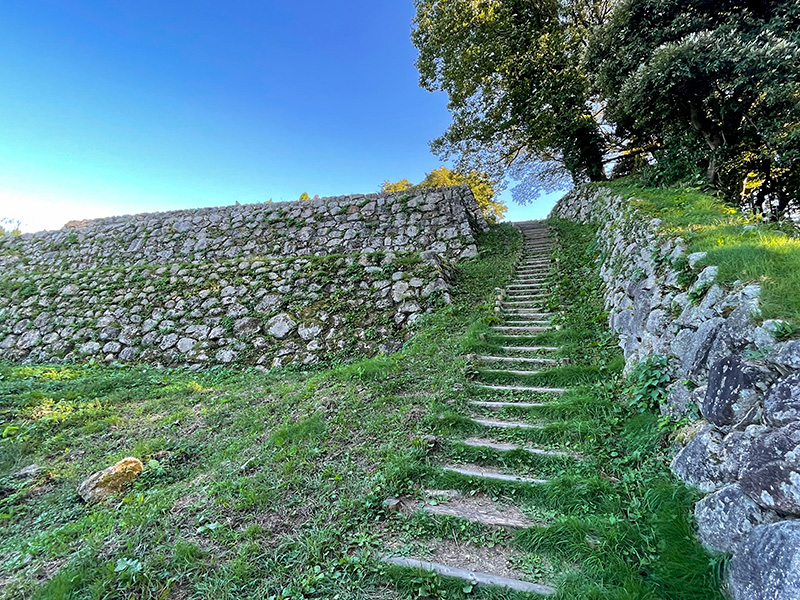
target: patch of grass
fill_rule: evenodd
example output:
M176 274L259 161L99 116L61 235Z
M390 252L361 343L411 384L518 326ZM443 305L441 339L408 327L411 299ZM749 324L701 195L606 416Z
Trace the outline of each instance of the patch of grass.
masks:
M761 305L763 319L786 319L800 324L800 240L795 229L785 223L763 223L754 217L743 214L739 210L704 192L690 189L662 188L642 188L625 179L603 185L619 194L632 197L633 206L647 214L662 219L661 229L665 233L682 237L687 242L689 252L708 252L700 265L715 265L719 267L718 282L731 284L735 281L754 282L762 286Z

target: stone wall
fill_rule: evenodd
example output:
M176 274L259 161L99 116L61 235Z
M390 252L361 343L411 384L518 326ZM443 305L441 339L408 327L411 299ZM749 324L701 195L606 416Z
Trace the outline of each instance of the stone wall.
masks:
M457 187L392 194L357 195L291 202L241 205L134 215L70 223L60 230L0 238L0 270L35 271L46 269L79 270L107 267L193 262L197 263L313 255L364 253L383 251L400 252L433 251L453 259L475 256L474 232L487 226L467 185Z
M728 592L736 600L763 598L779 600L800 599L800 477L800 341L777 341L775 322L760 320L759 301L760 287L754 282L738 282L729 287L716 283L717 267L706 263L703 253L687 255L684 241L660 232L660 221L638 213L630 200L599 188L582 188L569 193L554 209L553 216L586 223L597 222L609 325L619 336L628 371L651 355L666 356L673 381L661 407L662 413L694 422L683 430L671 467L676 476L707 495L694 507L700 541L711 551L732 554L727 577Z
M196 366L237 363L270 367L295 362L307 364L340 356L396 350L407 335L408 327L427 311L449 301L448 290L454 259L476 255L475 234L486 226L467 186L418 193L337 198L300 202L205 209L113 218L71 225L62 230L0 240L0 359L15 361L62 362L93 360Z

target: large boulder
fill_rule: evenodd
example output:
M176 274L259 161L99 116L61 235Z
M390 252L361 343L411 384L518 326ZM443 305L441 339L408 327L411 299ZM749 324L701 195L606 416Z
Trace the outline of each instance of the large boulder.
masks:
M764 400L764 410L766 423L775 427L780 427L795 422L800 422L800 370L779 381L769 392Z
M700 541L710 552L732 552L740 539L758 525L775 522L780 519L777 514L763 509L745 494L738 484L732 484L714 493L708 495L695 505L695 520L697 524Z
M95 472L78 485L78 494L88 503L94 503L103 501L121 491L135 479L136 479L143 470L143 464L138 458L128 457L101 471Z
M772 378L762 369L746 363L734 356L729 356L716 362L710 370L706 393L701 406L701 412L708 421L719 426L745 425L755 422L759 406L759 401Z
M763 525L754 528L746 537L741 540L729 564L727 579L727 586L732 600L800 600L800 521L795 520Z
M722 432L712 425L707 425L676 455L671 464L671 468L676 475L688 484L704 492L713 492L734 481L727 464L729 460L729 452L724 442L724 436Z
M790 514L800 515L800 421L771 431L754 439L744 459L740 475L740 483L745 494L762 507Z

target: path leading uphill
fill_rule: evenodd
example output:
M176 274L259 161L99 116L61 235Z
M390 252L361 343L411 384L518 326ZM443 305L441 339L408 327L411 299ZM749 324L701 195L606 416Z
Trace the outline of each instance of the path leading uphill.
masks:
M548 442L544 431L551 423L536 414L569 390L555 385L559 378L555 374L564 358L557 356L558 346L535 344L535 337L553 330L553 314L547 307L552 239L545 223L535 222L516 223L523 236L524 249L513 280L499 294L495 309L500 321L491 328L485 351L474 357L471 399L467 401L466 409L469 420L465 427L472 435L437 441L434 457L441 472L436 478L436 488L425 491L429 500L409 509L479 524L488 528L502 528L507 531L541 525L511 502L494 500L499 497L511 498L520 486L535 486L547 482L546 472L556 464L564 466L580 458ZM425 557L401 552L383 557L385 561L399 567L436 572L443 576L463 580L466 585L498 586L515 591L546 595L554 594L556 590L545 582L533 581L518 569L512 544L500 543L492 548L463 545L455 535L450 539L440 539L424 549Z

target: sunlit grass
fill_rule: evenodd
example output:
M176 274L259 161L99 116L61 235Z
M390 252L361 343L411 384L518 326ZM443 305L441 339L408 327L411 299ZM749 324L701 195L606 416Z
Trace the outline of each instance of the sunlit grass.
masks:
M718 282L730 284L738 281L757 283L762 286L761 303L763 319L784 319L800 324L800 239L791 225L760 222L757 218L743 214L737 209L708 194L694 190L667 188L642 188L623 180L605 185L619 193L631 196L636 207L646 213L662 219L662 231L681 237L687 242L689 252L708 252L707 257L699 265L715 265L719 267Z

